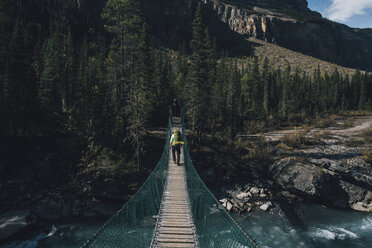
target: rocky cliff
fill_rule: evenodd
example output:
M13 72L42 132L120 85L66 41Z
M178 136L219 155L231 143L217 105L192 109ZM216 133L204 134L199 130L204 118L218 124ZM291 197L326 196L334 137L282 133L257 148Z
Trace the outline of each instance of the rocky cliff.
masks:
M372 63L370 59L372 55L372 31L352 28L323 19L319 13L311 11L307 8L307 0L182 0L157 0L157 5L149 0L143 0L146 4L146 15L150 23L154 35L161 42L175 47L182 41L188 42L191 38L191 23L196 5L200 2L204 3L205 21L213 36L217 38L218 45L224 49L234 47L236 53L245 53L250 50L248 42L242 40L247 37L254 37L296 51L338 64L349 67L367 70L372 70Z
M287 11L289 9L270 9L257 7L253 7L253 11L245 9L232 5L223 4L216 1L209 1L209 6L213 8L221 21L228 24L231 29L238 33L274 43L286 48L300 52L345 66L359 69L372 70L372 64L370 59L372 55L372 34L359 29L353 29L341 24L335 23L321 18L321 16L315 12L302 10L305 14Z

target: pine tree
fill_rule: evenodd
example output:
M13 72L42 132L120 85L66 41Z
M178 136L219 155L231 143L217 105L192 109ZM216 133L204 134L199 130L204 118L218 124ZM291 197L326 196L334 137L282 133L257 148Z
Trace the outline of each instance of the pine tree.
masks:
M270 86L270 78L269 65L269 61L267 57L266 57L264 61L264 63L262 71L262 78L264 86L263 95L263 108L267 117L269 115L269 111L270 107L269 104L270 96L269 98Z
M216 132L216 127L218 126L222 127L223 124L227 122L228 118L226 117L227 110L226 105L227 94L225 85L229 78L227 64L227 60L224 53L217 66L216 71L216 81L214 85L212 90L211 109L214 114L210 125L212 132Z
M57 32L54 32L47 41L43 56L43 69L40 80L39 89L39 96L41 103L42 108L48 115L57 113L61 111L61 90L62 86L61 63L61 47L59 43L59 38Z
M28 135L30 130L34 124L36 118L33 117L36 115L37 102L36 81L34 71L32 67L32 53L30 41L30 25L24 25L20 17L18 17L15 23L9 46L9 53L7 65L8 70L6 74L6 95L8 99L9 109L11 117L12 128L11 132L17 132L18 135Z
M70 112L72 105L73 93L72 86L76 77L75 72L75 53L74 44L73 44L71 31L69 31L65 41L64 52L64 81L62 97L62 103L64 112Z
M352 97L351 96L352 102L352 109L357 109L360 102L360 100L361 94L360 96L362 83L363 80L361 72L358 69L353 76L351 81Z
M195 16L193 22L193 37L191 43L191 48L193 52L191 58L191 63L188 76L187 95L188 110L187 114L190 116L192 129L197 132L199 143L201 138L202 130L206 128L208 124L208 108L211 101L211 97L209 93L213 86L215 79L215 55L214 48L210 39L208 33L203 24L201 3L200 2L195 12Z
M367 86L368 82L367 73L365 73L361 79L360 82L360 91L359 96L360 94L359 100L358 109L362 110L366 109L367 105Z
M132 85L129 90L128 101L125 109L128 120L128 138L130 139L135 151L135 156L137 161L138 171L140 171L141 155L143 153L144 141L147 131L147 122L149 114L151 110L151 101L150 99L151 95L149 91L150 80L149 65L149 51L147 41L147 28L145 24L143 24L141 36L139 42L139 53L134 70Z
M118 106L119 124L127 130L127 137L123 140L128 140L132 144L137 162L138 171L140 171L140 157L143 152L143 145L146 132L146 123L149 111L149 106L147 102L149 95L150 76L149 67L150 63L149 58L149 51L147 43L147 29L142 16L138 0L109 0L106 5L104 12L102 16L106 21L106 29L114 35L109 57L111 61L109 69L110 81L114 84L113 88L116 94L116 100L114 104Z
M291 78L290 74L291 72L291 68L289 64L288 65L283 76L282 87L282 91L280 109L280 114L283 119L287 119L288 117L288 111L289 105L288 107L289 97L288 99L289 91L288 93Z
M258 59L259 58L255 57L253 66L250 78L250 81L252 85L252 91L251 95L252 103L252 108L258 112L260 112L260 111L262 107L262 84L260 72L259 67Z

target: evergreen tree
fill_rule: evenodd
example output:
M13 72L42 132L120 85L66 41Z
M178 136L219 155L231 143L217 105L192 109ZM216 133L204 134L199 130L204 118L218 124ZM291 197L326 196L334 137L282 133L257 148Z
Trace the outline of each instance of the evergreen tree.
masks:
M266 57L264 61L264 63L262 71L262 78L264 87L263 94L263 108L265 112L266 116L270 115L269 114L269 104L270 96L269 98L270 86L270 78L269 65L269 61L267 57Z
M43 56L43 69L40 80L39 89L39 97L41 102L41 106L44 111L48 114L55 114L61 111L61 94L62 82L63 78L61 72L61 47L59 41L58 33L54 32L46 42L44 51Z
M289 106L288 104L289 100L288 98L289 92L289 87L291 78L290 74L291 72L291 68L289 64L288 65L284 73L282 82L281 83L282 87L281 89L282 95L281 93L280 108L280 114L283 119L287 119L288 117L288 110Z
M34 71L31 66L32 64L32 53L30 49L30 30L28 25L24 26L20 17L17 17L12 34L9 46L9 54L7 63L8 70L5 76L5 87L4 96L7 97L10 117L11 122L10 131L11 134L23 135L27 135L33 123L37 102L37 97Z
M199 145L202 132L202 130L206 128L208 124L208 110L211 99L210 92L212 89L215 79L215 55L214 48L210 39L208 33L203 24L201 4L199 4L196 10L193 22L193 37L191 43L191 48L193 52L191 58L191 62L188 77L187 93L188 111L187 113L191 120L192 129L197 132L197 135L199 139Z
M106 5L103 16L107 24L105 28L114 35L109 57L111 61L110 66L108 69L110 77L109 81L114 84L113 88L116 94L114 105L118 106L117 113L120 125L128 131L126 139L133 145L135 157L137 161L138 172L140 169L140 157L143 151L143 145L146 132L146 121L148 117L149 109L149 105L146 103L149 96L150 75L149 70L149 51L146 40L147 30L141 12L138 0L109 0Z
M212 92L211 105L211 109L214 114L214 118L212 118L210 125L212 132L215 132L217 127L222 127L227 121L227 112L226 105L227 93L225 85L228 80L229 76L227 65L227 59L223 53L222 57L217 65L216 72L216 81L213 87Z
M367 106L367 87L368 82L367 73L365 73L361 79L360 82L360 91L359 96L360 94L359 100L358 109L365 110Z

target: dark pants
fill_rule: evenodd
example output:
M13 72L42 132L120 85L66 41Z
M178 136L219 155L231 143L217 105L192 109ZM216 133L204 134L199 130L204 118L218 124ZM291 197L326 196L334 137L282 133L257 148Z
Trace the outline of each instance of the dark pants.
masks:
M179 164L180 160L181 146L179 145L174 145L176 146L172 146L172 152L173 162L176 163L177 163L177 166ZM177 159L176 156L176 151L177 153Z

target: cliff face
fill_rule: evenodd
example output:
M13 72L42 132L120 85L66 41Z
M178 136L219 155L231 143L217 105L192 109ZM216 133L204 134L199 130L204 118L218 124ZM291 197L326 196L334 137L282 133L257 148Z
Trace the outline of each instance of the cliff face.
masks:
M271 10L257 7L253 7L253 11L244 9L231 5L222 4L216 1L209 1L207 4L214 9L219 19L226 24L233 30L238 33L274 43L280 46L338 64L349 67L370 70L372 69L372 63L370 58L372 57L372 34L359 29L353 29L341 24L331 22L320 18L320 16L313 12L307 12L307 20L302 20L298 18L290 16L277 10Z
M367 70L372 70L372 34L363 30L350 28L345 25L331 22L321 18L321 14L308 10L306 0L157 0L155 5L153 0L142 0L146 3L147 17L151 25L153 34L163 43L176 47L182 41L188 42L191 38L192 31L191 26L194 11L198 2L204 3L205 20L208 27L213 36L217 38L218 45L226 49L233 47L236 53L244 53L249 50L250 45L242 40L248 37L254 37L296 51L338 64L349 67Z

